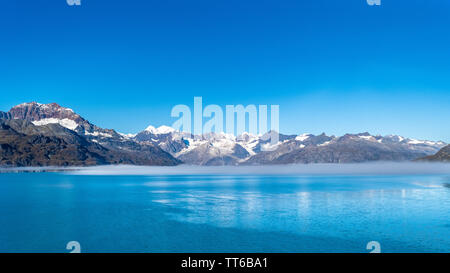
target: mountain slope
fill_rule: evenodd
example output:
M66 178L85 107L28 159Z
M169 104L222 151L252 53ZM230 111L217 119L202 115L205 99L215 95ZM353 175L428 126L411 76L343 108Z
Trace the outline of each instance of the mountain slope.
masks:
M90 141L73 131L63 127L58 124L52 124L37 126L29 122L15 119L17 120L0 120L0 165L15 166L83 166L113 164L154 165L175 165L180 162L160 149L152 146L142 145L138 145L134 151L120 150L109 149L97 143Z
M426 161L445 162L450 162L450 145L447 146L443 148L438 152L434 155L429 156L419 159L422 161Z
M88 142L77 135L58 125L48 125L43 128L38 128L29 122L17 120L8 121L4 120L0 120L0 165L15 166L63 166L76 165L83 166L90 165L107 164L108 160L104 156L106 150L102 147Z

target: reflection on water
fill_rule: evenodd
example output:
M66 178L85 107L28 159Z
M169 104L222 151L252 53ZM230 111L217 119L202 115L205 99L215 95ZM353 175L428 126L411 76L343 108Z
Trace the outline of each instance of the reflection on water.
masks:
M227 175L87 176L41 173L37 174L0 174L0 251L64 252L64 244L71 240L78 240L86 252L203 252L365 252L365 244L370 241L379 241L384 252L450 252L450 232L448 219L450 219L450 195L448 177L436 175L418 176L326 176Z

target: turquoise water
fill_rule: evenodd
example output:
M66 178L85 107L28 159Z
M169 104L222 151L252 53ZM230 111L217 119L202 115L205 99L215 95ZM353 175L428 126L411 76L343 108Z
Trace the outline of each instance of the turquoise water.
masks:
M382 252L450 252L450 177L443 175L344 176L214 175L155 175L115 176L77 175L61 173L12 173L0 175L0 252L68 252L65 245L70 241L79 241L82 252L369 252L366 248L368 241L379 241Z

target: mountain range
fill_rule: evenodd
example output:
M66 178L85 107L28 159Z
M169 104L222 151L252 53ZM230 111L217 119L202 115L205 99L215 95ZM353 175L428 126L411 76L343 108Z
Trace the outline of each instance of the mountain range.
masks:
M177 131L167 126L154 127L150 126L138 134L123 134L111 129L106 129L96 126L76 113L71 109L62 107L56 103L44 104L33 102L18 105L6 112L0 112L0 165L7 166L82 166L112 164L155 165L176 165L182 163L197 165L248 165L310 163L350 163L376 161L406 161L417 160L448 161L450 148L443 141L422 141L393 135L387 136L373 136L368 133L352 134L337 137L324 134L316 135L311 134L291 135L279 134L279 142L275 145L271 145L269 135L277 132L269 132L265 135L255 135L244 133L238 136L222 133L207 133L199 136Z

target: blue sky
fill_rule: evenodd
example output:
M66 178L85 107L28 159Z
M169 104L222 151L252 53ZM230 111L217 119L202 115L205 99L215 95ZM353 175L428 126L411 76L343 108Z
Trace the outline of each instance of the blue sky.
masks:
M450 2L439 0L383 0L380 7L368 6L365 0L328 1L272 0L120 0L83 0L80 7L69 7L64 0L5 1L0 10L0 110L5 111L19 103L33 101L45 103L55 102L72 109L99 126L125 132L137 132L150 125L172 124L176 119L170 117L171 108L177 104L193 105L193 96L202 96L205 104L280 104L280 131L287 133L325 133L337 135L369 131L373 134L398 134L415 138L450 141L449 119L450 115Z

